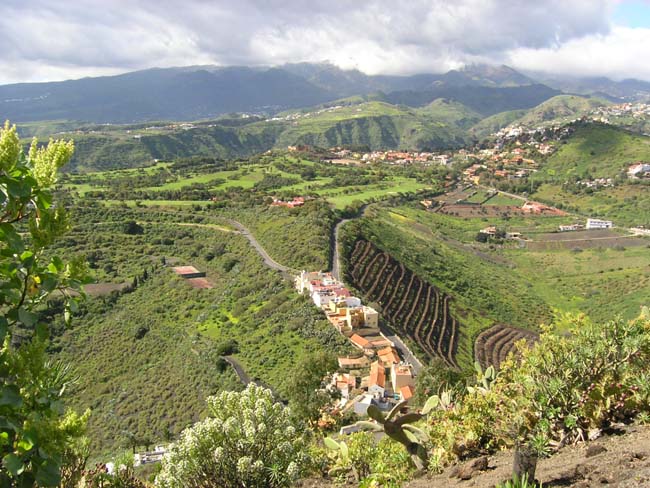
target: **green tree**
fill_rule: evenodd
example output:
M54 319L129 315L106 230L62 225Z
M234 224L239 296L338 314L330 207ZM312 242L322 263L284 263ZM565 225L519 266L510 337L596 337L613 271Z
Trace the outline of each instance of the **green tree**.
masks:
M161 470L156 479L156 486L160 488L210 488L279 487L292 486L301 474L308 460L305 441L294 425L289 410L274 400L271 391L251 384L242 392L224 392L208 399L209 417L184 431L178 442L174 444L163 460Z
M39 309L55 289L65 298L65 317L67 322L76 308L76 301L70 298L69 290L80 286L84 268L79 260L66 264L58 257L45 258L45 249L69 228L68 214L63 207L55 205L49 188L57 181L57 170L70 159L73 151L73 142L52 141L41 147L34 139L28 154L24 154L16 129L7 122L0 132L0 333L0 486L58 486L61 482L61 467L67 461L77 457L82 446L77 443L83 432L87 415L80 417L72 413L64 414L61 398L70 379L68 367L48 361L45 349L49 333L47 325L40 320Z
M319 418L321 409L332 400L331 395L323 389L322 380L327 374L335 372L337 368L336 360L332 354L322 352L307 357L297 364L290 376L289 382L292 386L288 390L288 398L294 414L302 420L314 421Z

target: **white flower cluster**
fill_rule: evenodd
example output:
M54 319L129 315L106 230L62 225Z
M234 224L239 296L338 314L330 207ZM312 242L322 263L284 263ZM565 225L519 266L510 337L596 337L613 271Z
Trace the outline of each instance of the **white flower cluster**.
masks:
M156 487L161 488L233 488L241 486L262 486L272 488L289 486L299 478L308 459L305 453L305 442L292 423L288 409L274 401L270 391L250 384L244 392L224 392L207 400L212 416L185 430L177 443L173 444L163 460L161 471L156 479Z

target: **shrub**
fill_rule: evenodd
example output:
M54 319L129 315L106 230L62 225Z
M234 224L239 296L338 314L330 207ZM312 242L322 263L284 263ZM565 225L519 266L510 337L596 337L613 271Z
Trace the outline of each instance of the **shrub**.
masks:
M557 326L562 329L569 328L571 335L560 335L546 327L536 347L520 346L521 361L511 359L503 364L496 390L505 401L500 416L508 425L509 438L515 442L534 443L541 438L559 445L586 439L590 433L594 435L614 422L631 416L640 410L647 410L650 390L645 371L650 355L650 333L648 321L640 319L627 322L619 319L603 324L595 324L584 316L565 316L558 321Z
M184 431L179 441L172 445L162 462L161 470L156 479L156 486L162 488L240 488L253 486L278 487L290 486L301 474L307 465L306 444L291 420L289 409L274 401L270 390L250 384L243 392L224 392L208 399L209 417Z

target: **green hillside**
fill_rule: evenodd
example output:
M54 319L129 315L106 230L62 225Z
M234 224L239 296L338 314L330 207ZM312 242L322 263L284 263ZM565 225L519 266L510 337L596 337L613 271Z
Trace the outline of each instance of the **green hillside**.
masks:
M441 98L435 100L428 105L418 110L419 114L450 125L465 128L472 126L482 119L482 115L457 101Z
M568 179L575 178L613 178L621 174L632 163L639 160L650 161L650 137L637 135L615 127L598 123L576 124L576 130L544 164L542 170L535 174L535 179L562 183Z
M557 95L530 109L515 110L499 113L483 119L474 125L470 131L475 137L482 138L494 133L512 124L521 125L527 127L536 127L542 125L552 125L565 123L585 115L595 108L610 104L605 100L572 95Z
M604 100L596 98L590 98L572 95L558 95L527 111L526 114L515 122L525 126L535 126L550 122L558 123L585 115L594 109L603 106L611 104Z
M108 170L153 164L154 159L168 160L180 157L203 156L222 158L248 157L272 148L285 148L290 145L301 144L323 147L344 145L367 146L372 150L397 148L423 150L443 149L460 146L467 141L466 128L477 122L482 116L459 103L445 100L436 100L426 107L419 109L360 99L330 109L316 108L311 111L286 112L276 119L265 121L240 122L233 124L218 120L211 123L194 124L192 128L161 129L138 126L115 126L90 130L72 134L76 147L74 158L68 169L87 170Z
M490 135L509 125L519 119L528 112L524 109L520 110L516 110L503 112L484 118L470 129L470 133L480 139Z
M423 111L376 101L340 107L298 119L285 130L277 140L276 147L283 147L297 143L326 147L341 145L364 145L373 150L390 148L427 149L437 149L460 145L464 140L464 134L458 123L468 115L460 115L459 104L453 104L453 109L440 104L441 110L436 105Z

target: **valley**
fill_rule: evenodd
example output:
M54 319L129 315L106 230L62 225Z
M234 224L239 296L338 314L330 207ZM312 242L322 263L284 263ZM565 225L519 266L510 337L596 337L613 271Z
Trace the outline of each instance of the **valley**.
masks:
M310 473L329 479L354 442L365 443L381 463L390 458L393 488L414 474L427 448L428 468L435 473L470 456L509 446L513 434L503 432L500 413L523 422L506 402L529 399L517 389L547 383L532 377L550 363L565 375L585 367L588 349L607 356L596 331L600 324L620 342L643 336L635 321L647 307L650 278L650 136L644 133L650 110L645 103L566 94L506 69L463 71L438 77L346 78L328 86L311 66L291 66L276 70L256 69L244 73L249 83L230 99L238 113L194 107L159 106L156 100L143 100L139 120L127 120L116 112L101 121L90 104L81 112L94 121L32 120L12 142L26 149L29 135L74 138L75 154L39 207L29 201L19 208L40 215L13 234L0 227L9 244L27 235L34 243L47 242L43 256L58 270L57 254L85 271L83 293L64 287L20 314L20 339L38 334L37 321L48 323L47 358L70 366L74 379L66 389L65 407L87 414L87 461L103 463L131 451L144 460L170 452L195 428L246 397L286 414L292 424L285 432L303 431L313 463ZM578 401L566 393L567 404L604 401L623 406L605 410L608 422L646 410L642 399L625 411L627 398L646 398L642 375L634 373L623 388L604 385L597 395L587 390ZM546 450L561 434L584 439L588 423L575 427L568 417L541 434ZM221 69L170 73L166 84L201 79L205 90L224 75ZM390 417L416 421L432 437L423 445L416 426L395 444ZM20 199L25 190L8 174L7 195ZM257 82L275 80L274 93L253 93ZM26 275L23 297L43 283ZM26 96L25 115L38 108L36 98ZM157 468L144 464L135 471L144 478ZM27 166L38 175L27 182L49 181L46 173ZM560 355L552 361L537 358L538 350ZM362 427L377 430L385 427L375 438L357 431ZM265 429L265 422L248 420L250 429ZM29 262L32 256L22 251L11 256ZM57 93L65 100L69 86L62 84ZM571 340L587 343L575 353ZM576 373L578 383L594 372ZM176 122L160 121L172 113ZM279 101L267 107L267 96Z
M129 290L90 297L77 316L73 328L58 334L51 347L61 359L73 359L83 378L103 378L100 383L80 383L71 391L72 405L96 411L90 422L95 455L106 455L129 443L171 438L202 415L201 400L212 392L242 387L221 356L231 356L249 376L291 400L290 386L295 364L317 351L340 357L355 357L354 349L309 301L295 294L289 282L298 270L330 270L335 242L340 247L340 278L377 311L386 333L396 332L426 371L439 360L448 368L467 373L475 363L500 365L519 338L535 341L541 325L550 323L557 314L582 312L599 321L615 315L634 318L646 302L650 279L649 239L628 236L625 230L557 232L559 227L584 220L590 213L556 212L521 212L528 199L486 186L470 183L461 168L476 164L463 153L449 153L450 166L431 161L398 163L389 160L343 165L330 163L329 151L303 149L296 151L277 151L240 161L195 158L131 169L63 175L58 191L68 202L74 202L75 228L57 247L67 255L86 255L93 280L108 287L129 284ZM191 265L207 273L212 289L192 289L166 269L171 265ZM183 395L183 414L176 411L177 396L181 382L193 391ZM489 226L499 233L480 241L476 237ZM342 218L349 218L331 241L332 226ZM535 177L555 162L541 159ZM155 373L175 363L173 376ZM610 161L611 146L603 148L602 161ZM135 234L129 234L123 222L135 222ZM463 205L473 208L472 213L458 213ZM569 145L583 135L569 134Z

